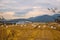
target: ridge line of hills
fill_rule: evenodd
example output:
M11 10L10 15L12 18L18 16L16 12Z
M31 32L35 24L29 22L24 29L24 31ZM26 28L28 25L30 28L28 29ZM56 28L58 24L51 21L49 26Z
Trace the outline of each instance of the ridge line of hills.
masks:
M26 19L15 19L6 21L5 19L5 22L13 22L11 23L15 22L13 23L24 21L36 22L54 22L56 18L58 18L59 15L60 17L60 14L55 14L51 16L49 15L45 15L33 17ZM2 21L1 19L0 21ZM59 19L60 19L60 18L59 17Z

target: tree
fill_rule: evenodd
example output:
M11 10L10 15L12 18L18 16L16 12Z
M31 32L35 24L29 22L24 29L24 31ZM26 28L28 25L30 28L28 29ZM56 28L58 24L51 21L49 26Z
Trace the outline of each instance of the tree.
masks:
M48 8L48 10L54 13L56 13L57 8Z
M5 20L3 16L0 15L0 25L3 25L4 24L4 20Z
M60 13L60 11L56 12L58 9L56 8L48 8L48 10L54 13ZM60 16L56 16L58 17L55 19L55 22L60 23Z
M4 17L0 15L0 20L4 20L5 18Z
M55 22L60 23L60 17L59 15L57 19L55 19Z

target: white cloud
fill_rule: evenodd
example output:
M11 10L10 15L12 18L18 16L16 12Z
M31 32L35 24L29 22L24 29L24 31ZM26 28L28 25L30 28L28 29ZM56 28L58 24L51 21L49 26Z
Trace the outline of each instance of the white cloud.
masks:
M1 12L0 15L2 16L6 19L14 19L16 17L12 15L16 14L13 12Z
M60 0L1 0L0 3L0 13L2 10L3 14L2 15L6 18L10 19L11 18L26 18L33 17L41 15L45 15L45 14L49 15L53 15L54 13L51 12L46 9L47 8L51 7L55 7L60 8ZM13 15L17 12L22 12L20 11L25 11L27 12L25 12L25 15L24 12L23 13L24 16L22 17L16 17ZM34 10L31 10L27 11L25 10L27 9L31 9L30 8ZM42 10L41 11L41 9L42 9ZM10 12L9 13L9 11L10 11ZM13 12L12 13L12 11L13 11ZM19 14L18 13L18 15L19 15Z
M0 15L3 15L6 19L16 19L16 18L30 18L31 17L41 16L41 15L53 15L53 14L56 14L48 10L48 9L45 9L40 7L33 7L31 12L31 9L28 11L28 10L26 10L27 11L26 13L24 12L23 13L22 16L18 16L18 15L20 15L19 12L17 16L14 16L15 14L17 14L16 12L3 12L3 13L0 13ZM25 14L24 13L25 13ZM23 15L24 14L24 15Z
M59 3L60 5L60 1L58 0L3 0L1 1L0 2L0 6L3 6L0 8L4 9L3 8L9 9L9 8L13 9L17 9L20 10L21 8L21 10L29 7L30 5L30 7L35 6L46 7L44 6L48 7L47 3L48 5L48 2L51 6L51 7L55 5L56 7L60 7ZM39 4L39 5L38 6L38 4Z
M14 15L16 13L12 12L4 12L5 15Z
M47 10L49 9L43 9L35 7L34 7L33 11L30 11L25 14L24 18L28 18L33 17L44 15L49 15L60 14L58 13L52 13L54 12ZM57 12L57 11L56 10L56 12Z

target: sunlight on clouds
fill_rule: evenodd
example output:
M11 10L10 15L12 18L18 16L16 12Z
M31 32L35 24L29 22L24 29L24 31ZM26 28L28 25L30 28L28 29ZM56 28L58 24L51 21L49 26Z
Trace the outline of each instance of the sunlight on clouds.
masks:
M8 15L14 15L16 13L14 12L6 12L3 14Z
M47 15L51 15L55 14L51 12L47 10L46 10L34 9L34 10L27 13L26 12L25 18L36 17L36 16Z
M41 9L38 7L34 7L32 11L31 10L27 12L26 13L26 14L22 16L18 16L19 15L21 14L18 14L17 16L14 16L14 15L18 13L14 12L4 12L2 13L4 14L0 13L2 15L7 19L14 19L19 18L23 18L27 19L27 18L39 16L44 15L52 15L56 13L53 13L46 9Z
M1 14L0 15L2 15L6 18L8 19L21 18L28 18L42 15L47 15L45 14L50 15L52 15L56 13L51 13L53 12L47 10L47 8L54 8L55 7L59 9L60 11L59 7L60 9L60 5L58 4L60 4L60 0L1 0L0 3L0 12L3 12L3 14ZM22 13L23 16L21 16L20 17L22 11L23 15ZM13 15L17 14L17 17ZM20 14L18 13L19 11L20 13ZM19 15L19 16L18 16L18 15Z
M1 12L0 15L1 15L6 19L14 19L16 17L12 16L16 13L12 12Z

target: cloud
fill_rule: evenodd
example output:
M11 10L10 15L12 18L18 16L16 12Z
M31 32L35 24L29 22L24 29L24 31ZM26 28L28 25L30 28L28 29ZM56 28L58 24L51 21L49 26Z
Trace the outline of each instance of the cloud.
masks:
M12 12L6 12L3 14L8 15L14 15L16 13Z
M26 18L34 17L44 15L49 15L60 14L60 13L54 13L50 11L47 9L36 7L34 7L32 11L27 12L23 17ZM59 10L55 11L58 12L58 11Z
M23 10L23 9L29 8L34 6L40 6L40 7L49 7L50 6L50 7L54 7L55 6L55 7L60 7L59 3L60 4L60 1L59 0L2 0L0 1L0 8L4 10L4 9L15 9L13 10L14 11L14 10ZM4 9L3 9L4 8ZM8 11L8 10L7 11Z
M6 18L26 18L33 17L41 15L46 15L44 14L51 15L55 14L47 10L47 8L51 8L58 7L56 8L60 9L60 0L0 0L0 12L3 12L2 16L3 14ZM10 16L11 17L9 17L9 16Z
M3 16L8 19L12 19L21 18L26 18L27 20L27 18L39 16L44 15L51 15L56 14L52 12L45 8L39 7L40 6L35 6L29 9L25 9L19 12L12 12L14 11L10 12L9 11L7 12L3 12Z
M14 19L16 17L12 15L16 14L13 12L0 12L0 15L4 17L6 19Z
M34 11L28 11L30 12L26 13L24 17L27 18L34 17L47 14L50 15L51 12L43 10L37 9L32 10Z

